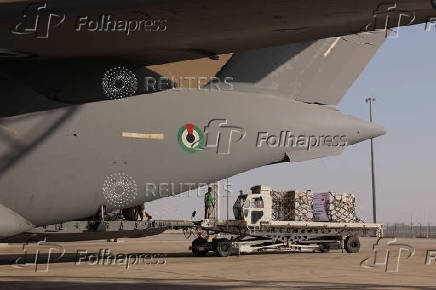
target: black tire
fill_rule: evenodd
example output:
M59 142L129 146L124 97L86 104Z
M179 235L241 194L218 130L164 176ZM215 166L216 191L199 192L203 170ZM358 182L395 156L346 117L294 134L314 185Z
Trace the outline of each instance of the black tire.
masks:
M226 240L222 240L218 242L216 246L216 253L221 257L227 257L231 255L232 247L232 245L230 241Z
M195 256L200 257L206 256L209 250L207 249L208 247L208 243L206 239L204 238L196 238L192 243L192 252Z
M347 253L358 253L360 250L360 241L358 236L347 236L344 242L345 251L346 249Z
M319 243L319 248L321 253L328 253L330 251L330 247L331 248L329 243L321 243L320 245Z

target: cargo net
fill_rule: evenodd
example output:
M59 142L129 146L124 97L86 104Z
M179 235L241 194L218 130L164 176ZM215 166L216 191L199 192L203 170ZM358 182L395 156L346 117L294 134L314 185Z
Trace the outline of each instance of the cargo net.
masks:
M328 214L331 222L351 223L362 222L357 216L355 206L355 197L353 194L341 193L330 193L328 203Z
M271 191L272 201L272 216L273 220L278 221L312 221L313 219L312 204L313 196L311 192L283 191Z
M272 201L272 219L275 221L315 221L312 207L313 201L313 193L310 191L297 192L299 191L271 191ZM326 211L330 222L347 223L363 222L357 217L355 206L355 198L353 194L341 193L329 193L325 205Z

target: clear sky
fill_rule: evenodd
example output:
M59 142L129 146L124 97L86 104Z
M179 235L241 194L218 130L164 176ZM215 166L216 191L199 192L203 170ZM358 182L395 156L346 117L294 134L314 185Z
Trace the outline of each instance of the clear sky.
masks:
M338 107L341 111L363 119L369 119L369 106L363 101L368 95L377 97L374 107L374 121L387 129L387 135L377 138L375 143L377 201L378 222L410 222L411 217L415 223L429 223L436 224L436 127L436 44L436 31L426 32L423 25L401 28L398 39L388 39L348 92ZM234 192L230 198L230 217L232 217L231 208L240 188L247 192L252 185L263 184L278 189L295 189L300 190L311 189L316 192L335 191L356 194L359 216L367 221L371 221L372 212L370 158L370 142L366 141L346 149L342 155L294 164L280 164L257 169L229 178ZM190 218L192 211L197 210L199 217L203 216L202 198L192 194L161 199L146 205L147 210L156 218ZM221 201L222 217L226 218L226 198Z

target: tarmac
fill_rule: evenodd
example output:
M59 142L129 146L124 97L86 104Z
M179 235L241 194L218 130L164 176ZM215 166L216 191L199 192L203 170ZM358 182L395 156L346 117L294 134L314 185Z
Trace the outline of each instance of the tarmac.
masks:
M282 288L299 289L436 289L436 240L428 239L399 239L396 244L388 244L393 239L387 239L379 242L377 264L371 259L361 263L369 257L374 257L373 246L377 240L373 238L363 238L361 250L359 254L348 254L338 250L327 253L260 253L222 258L212 254L206 257L194 257L188 249L193 239L186 239L181 233L171 232L155 236L137 239L124 239L116 243L104 241L77 242L46 245L12 245L0 247L0 289L86 289L103 288L107 290L118 289L165 289L169 287L180 289L245 289ZM39 248L38 265L34 264L35 254ZM390 254L387 267L385 261L386 253ZM49 247L53 248L47 265ZM65 248L65 254L57 261L59 255ZM120 254L117 258L111 259L116 254ZM101 256L97 261L96 256Z

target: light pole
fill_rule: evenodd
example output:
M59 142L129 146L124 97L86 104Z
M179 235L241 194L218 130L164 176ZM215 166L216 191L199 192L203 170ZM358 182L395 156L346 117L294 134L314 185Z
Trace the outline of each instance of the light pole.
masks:
M226 197L227 213L227 220L229 220L229 186L228 179L226 179Z
M375 178L374 159L374 151L373 138L370 139L371 145L371 161L372 181L372 191L373 211L373 223L377 223L376 210L376 197ZM369 103L370 111L370 122L372 123L373 121L372 104L376 99L373 97L369 97L365 99L365 103Z
M219 190L220 182L218 181L216 181L215 186L215 217L216 221L219 221L220 219L220 197Z

